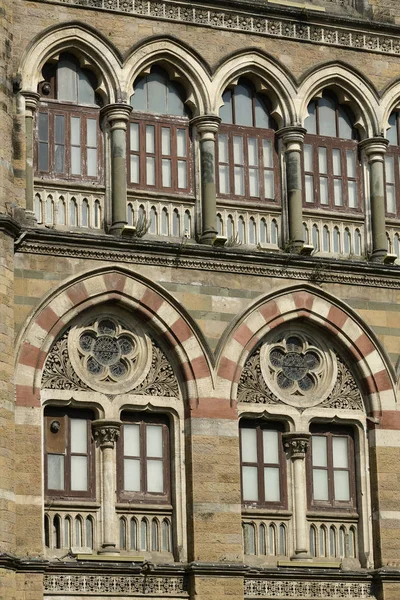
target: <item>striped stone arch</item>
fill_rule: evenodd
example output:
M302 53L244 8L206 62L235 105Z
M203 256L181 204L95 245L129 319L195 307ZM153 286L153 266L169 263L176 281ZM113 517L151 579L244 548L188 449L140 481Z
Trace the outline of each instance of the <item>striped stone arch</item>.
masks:
M231 403L235 402L238 384L244 364L251 353L258 343L267 333L283 323L299 319L308 319L335 337L339 345L347 349L347 353L354 361L364 393L367 414L378 417L385 411L393 411L396 407L395 379L392 367L377 339L351 308L344 303L310 286L297 286L290 289L281 290L266 298L259 300L238 319L218 348L217 369L217 377L229 386Z
M206 345L197 327L173 298L158 286L138 275L120 268L102 268L71 279L45 297L22 331L17 342L17 351L15 372L16 404L21 406L40 407L40 386L42 371L48 353L59 333L65 329L74 317L86 310L104 303L116 302L138 318L140 322L149 324L157 334L157 341L163 341L173 351L180 369L180 374L185 386L186 399L192 404L198 397L197 390L199 384L211 384L212 372L211 357L207 354Z

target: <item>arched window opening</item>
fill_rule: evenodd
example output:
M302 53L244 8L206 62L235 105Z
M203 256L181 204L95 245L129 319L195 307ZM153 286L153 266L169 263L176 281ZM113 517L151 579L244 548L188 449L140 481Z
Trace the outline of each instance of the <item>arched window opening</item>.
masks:
M270 522L269 529L269 541L268 539L269 547L269 554L273 556L277 555L277 543L276 529L275 524L271 523Z
M329 252L330 250L330 235L328 226L325 225L323 228L323 251L325 252Z
M158 222L157 212L154 206L150 208L150 223L149 232L152 234L157 234L158 226L157 220Z
M341 251L340 246L340 234L339 229L338 227L334 227L333 232L333 249L334 253L338 253Z
M245 227L244 220L242 216L240 216L238 220L238 241L242 242L240 243L245 243Z
M84 227L88 227L89 225L89 205L87 200L86 198L82 200L81 213L81 226Z
M234 236L234 223L232 215L228 215L227 220L227 236L228 240L233 238Z
M121 517L119 521L119 537L119 541L120 549L121 549L125 550L127 545L126 540L127 537L126 532L126 519L122 517Z
M344 254L349 255L351 252L351 236L350 232L348 228L345 228L344 235Z
M137 550L138 548L138 544L137 540L138 530L137 521L135 518L131 518L130 523L130 549L133 550Z
M342 526L339 530L339 555L341 558L345 557L345 551L346 543L345 545L346 535L346 531L344 527Z
M51 195L49 195L46 200L46 215L45 220L46 224L48 224L52 225L54 221L54 206L53 199Z
M141 550L146 551L148 550L148 522L146 518L143 518L141 522Z
M78 515L75 519L75 536L74 545L78 547L82 547L82 543L83 539L82 530L83 529L82 524L82 520Z
M132 203L128 203L127 208L127 222L129 226L133 226L134 222L134 211Z
M220 116L222 120L218 137L217 152L217 158L219 174L218 183L218 193L222 196L227 195L244 199L265 199L275 202L277 195L276 181L278 173L277 158L274 143L274 131L276 125L270 114L269 101L265 96L256 92L253 84L245 78L241 78L238 83L226 89L222 96L223 105L220 109Z
M68 515L64 520L64 548L70 548L72 544L71 543L71 533L72 529L71 524L71 519Z
M278 225L276 220L274 219L272 219L271 224L271 243L277 245L278 245Z
M256 225L255 221L253 217L251 217L249 221L249 244L254 245L257 243L256 230Z
M50 548L50 520L48 515L45 515L44 518L44 530L45 546L48 548Z
M166 208L162 208L161 219L161 234L164 235L168 236L169 234L168 212Z
M356 531L354 527L350 527L350 529L348 535L348 549L349 557L353 559L356 555Z
M357 131L354 126L354 117L349 109L339 103L336 96L331 91L325 91L321 98L312 100L308 107L308 116L305 120L304 126L307 130L304 147L304 178L305 200L306 205L314 205L331 209L348 210L361 210L360 190L361 168L358 157L357 143L358 139Z
M354 233L354 253L356 256L360 256L361 254L361 234L359 229L356 229Z
M170 522L166 519L164 519L162 523L162 551L167 552L171 552L171 529Z
M35 195L34 203L34 207L35 217L36 219L39 224L43 222L43 221L42 200L39 194Z
M308 227L306 223L303 223L303 239L306 245L307 244L308 246L309 242L309 234Z
M86 519L85 523L86 527L86 547L91 549L94 547L93 538L93 529L94 531L93 525L93 521L92 517L88 516Z
M66 206L63 195L59 197L57 208L57 221L59 225L65 225L66 223Z
M223 222L221 214L217 213L216 223L216 227L218 235L222 236L223 234Z
M55 515L53 519L53 548L60 549L61 547L61 519L59 515Z
M280 524L279 529L279 554L283 556L286 555L286 529L284 524Z
M255 529L254 524L248 523L243 524L244 548L244 553L248 555L255 555L256 553L255 533Z
M312 240L313 246L316 252L320 251L319 250L319 231L317 225L314 224L312 227Z
M390 252L391 254L391 246L392 246L390 237L388 233L386 231L386 248L389 254Z
M151 549L156 552L160 550L159 545L159 524L157 519L153 517L151 528Z
M184 214L184 235L188 238L192 237L191 236L191 218L190 211L188 210L186 210Z
M400 238L398 234L396 233L394 237L394 253L398 256L396 257L400 258Z
M266 528L265 526L262 522L259 527L259 554L262 555L266 555L267 553L267 545L266 532Z
M260 222L260 243L262 244L266 244L268 241L268 239L267 230L268 232L267 225L266 221L263 217Z
M310 528L310 541L309 539L310 547L310 553L312 557L316 557L317 543L317 534L316 529L314 525L313 524Z
M101 224L101 208L99 200L95 200L94 207L94 227L96 228L100 228Z
M174 209L172 217L172 221L173 236L178 237L180 237L180 217L178 209Z
M321 557L325 557L326 555L326 530L324 526L321 526L319 530L319 556Z
M69 225L72 226L76 226L78 225L77 216L78 215L77 210L77 203L75 199L76 198L71 198L69 205L70 210L69 213Z
M336 530L334 526L331 526L329 532L329 541L330 557L336 557Z
M386 203L386 214L391 217L399 215L399 211L397 198L399 194L400 184L400 145L399 141L400 123L400 111L396 110L390 114L388 123L389 127L386 132L386 137L389 141L389 145L385 157L385 181Z

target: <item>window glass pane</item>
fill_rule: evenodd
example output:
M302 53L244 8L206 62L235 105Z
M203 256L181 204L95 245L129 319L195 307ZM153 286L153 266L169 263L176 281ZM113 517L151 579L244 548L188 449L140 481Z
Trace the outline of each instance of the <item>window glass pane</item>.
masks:
M396 211L395 194L395 187L392 185L387 185L386 188L386 198L387 212L391 213L395 213Z
M385 159L385 167L386 179L386 183L393 183L395 182L394 163L394 156L386 156Z
M397 126L397 114L398 113L394 112L390 115L389 120L389 129L387 129L386 133L386 137L389 141L390 145L398 145Z
M171 140L170 129L168 128L163 127L161 130L162 146L162 155L171 155Z
M174 82L168 82L167 110L168 114L172 115L185 116L187 113L185 106L181 98L178 90L178 86L175 85Z
M318 101L319 113L319 134L334 137L337 135L336 128L336 110L335 112L336 105L335 101L331 98L327 97L323 97Z
M316 134L316 117L315 102L311 102L308 106L308 116L305 120L304 123L304 127L310 135L311 134Z
M341 159L340 150L338 149L333 149L332 152L333 173L333 174L337 176L341 176Z
M57 98L60 100L77 102L77 82L76 65L71 61L67 59L62 59L58 62L57 75Z
M155 185L155 158L153 157L146 157L146 183L149 185Z
M325 436L312 436L312 465L316 467L320 466L321 467L327 467L327 440Z
M249 168L249 190L250 196L257 197L259 196L259 180L258 169L253 168Z
M255 108L255 127L267 129L270 128L270 124L269 115L263 100L256 95L254 100Z
M320 203L323 205L328 205L329 201L328 192L328 179L325 177L320 177Z
M229 185L229 169L227 165L219 165L219 190L221 194L225 194L229 193L230 188Z
M135 84L134 89L134 94L130 98L130 103L133 108L138 111L147 111L147 91L146 80L147 79L143 78Z
M71 146L71 173L76 175L80 175L81 173L81 151L80 147L75 146Z
M162 186L164 187L168 187L168 188L172 186L172 175L171 164L171 160L167 159L162 159Z
M239 84L235 86L234 94L235 108L235 125L249 126L249 127L253 126L252 101L252 94L250 89L246 86Z
M248 138L248 162L249 166L258 166L258 148L257 139L255 138Z
M79 70L78 89L78 99L79 103L90 104L95 104L95 92L86 73Z
M47 485L48 489L59 490L64 490L64 455L48 454L47 461Z
M254 467L244 466L242 470L243 500L246 501L258 501L258 468Z
M48 141L48 114L46 113L39 113L38 122L38 129L39 137L40 141Z
M228 136L225 134L220 134L218 137L218 146L219 162L225 163L229 162L228 145Z
M71 453L76 453L87 454L87 421L83 419L71 419L70 422L71 449Z
M312 172L313 170L313 148L310 144L305 144L304 147L304 167L305 171Z
M82 204L81 213L81 225L85 227L89 226L88 225L88 204L87 200L83 200Z
M256 429L246 428L241 428L241 442L242 462L250 462L257 463L257 433Z
M334 179L334 204L337 206L342 206L343 204L342 189L342 181L338 179Z
M136 424L129 425L125 423L124 428L124 456L131 456L140 457L140 426Z
M62 115L55 115L54 120L54 129L55 127L54 138L55 144L59 144L64 145L65 141L65 117Z
M319 146L318 151L319 172L319 173L326 174L327 172L327 149L324 147L320 147Z
M279 470L278 468L266 467L264 470L264 479L265 497L265 501L270 502L280 502L280 483Z
M244 195L244 169L241 167L235 167L234 170L234 176L235 194L238 195Z
M181 189L185 189L187 186L187 170L186 161L178 161L178 188Z
M48 144L46 143L40 142L39 145L39 161L38 159L39 166L39 170L42 171L48 171L49 167L48 166Z
M139 151L139 124L137 123L131 123L130 126L130 150L133 151Z
M87 470L87 456L71 456L71 490L76 491L87 491L88 487Z
M162 426L152 425L146 425L146 457L153 457L162 458L163 454L163 430Z
M149 112L154 113L158 113L167 114L167 94L168 90L165 79L161 74L157 73L152 73L147 77L148 87L148 100Z
M95 119L87 119L87 146L94 148L97 147L97 123Z
M342 437L334 436L332 439L333 464L333 468L348 468L348 440L346 437Z
M163 462L159 460L147 460L147 491L155 493L164 493L163 472Z
M87 151L87 175L91 177L96 177L97 175L97 149L95 148L89 148Z
M140 491L141 488L140 483L140 460L124 459L124 490L129 491Z
M219 115L221 117L222 123L232 124L232 94L231 90L227 90L223 93L222 98L224 105L220 108Z
M263 147L263 163L264 167L268 167L272 168L273 166L273 161L272 144L271 140L264 140L262 141Z
M305 198L307 203L313 203L314 201L314 179L312 175L306 175L305 178Z
M71 117L71 144L74 145L80 145L80 124L81 120L80 117Z
M279 464L279 450L278 443L279 439L278 432L273 430L263 430L263 459L264 463L272 463Z
M272 199L276 198L275 197L274 188L274 174L273 170L264 170L264 190L265 198Z
M130 158L130 181L133 183L139 183L139 156L137 155L131 155Z
M186 157L187 153L186 142L187 142L186 131L185 129L178 129L177 132L177 156L180 157Z
M356 181L348 181L348 197L349 207L352 208L357 208L357 185Z
M234 161L235 164L239 164L242 165L243 163L243 138L240 136L233 136Z
M153 154L155 151L155 141L154 130L154 126L146 126L146 152L149 153Z
M350 140L354 138L353 131L353 126L352 121L347 112L344 108L339 106L338 111L339 136L339 137Z
M334 494L335 500L340 501L350 501L349 475L348 471L340 471L334 470Z
M346 156L347 176L355 179L356 175L356 156L354 151L348 150L346 152Z
M329 500L328 483L328 472L325 470L313 469L313 496L314 500Z
M65 169L65 146L63 145L55 145L54 150L54 169L55 173L64 173ZM46 151L47 149L47 144L46 146Z

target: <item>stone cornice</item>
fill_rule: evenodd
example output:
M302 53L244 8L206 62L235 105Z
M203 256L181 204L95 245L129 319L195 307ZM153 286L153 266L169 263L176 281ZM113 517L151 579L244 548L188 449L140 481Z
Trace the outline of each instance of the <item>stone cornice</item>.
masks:
M95 7L93 0L38 0L44 3L57 4L90 10L115 12L128 15L171 21L245 33L257 34L265 36L346 48L389 55L400 55L400 31L399 27L349 17L345 17L294 8L257 4L255 6L243 1L237 0L225 7L223 2L208 4L183 3L166 0L97 0Z
M189 269L280 278L304 281L318 285L325 283L337 283L394 289L400 289L400 268L392 265L372 264L362 260L346 260L300 256L296 254L272 253L247 249L229 249L209 247L202 245L186 243L179 244L143 239L128 241L104 235L64 232L60 233L46 230L32 229L26 231L25 235L16 249L16 252L87 259L140 265Z
M0 232L7 234L15 239L21 232L21 228L18 222L8 215L4 214L0 214Z

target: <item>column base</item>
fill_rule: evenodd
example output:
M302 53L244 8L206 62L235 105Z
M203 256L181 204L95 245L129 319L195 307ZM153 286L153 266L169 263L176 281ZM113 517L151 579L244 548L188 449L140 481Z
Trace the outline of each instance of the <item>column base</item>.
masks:
M119 555L120 553L119 549L115 546L117 545L113 543L105 543L101 545L103 546L102 547L98 552L98 554L110 554Z
M214 244L214 242L218 235L216 231L214 230L210 230L202 233L200 237L200 242L201 244L212 245Z
M122 233L122 231L127 224L127 222L123 221L119 222L116 222L111 225L109 229L109 234L116 236L120 236Z
M26 225L32 227L36 226L37 224L37 220L34 212L26 209L24 217Z
M371 253L369 257L369 261L375 263L383 263L388 253L386 249L376 249Z

